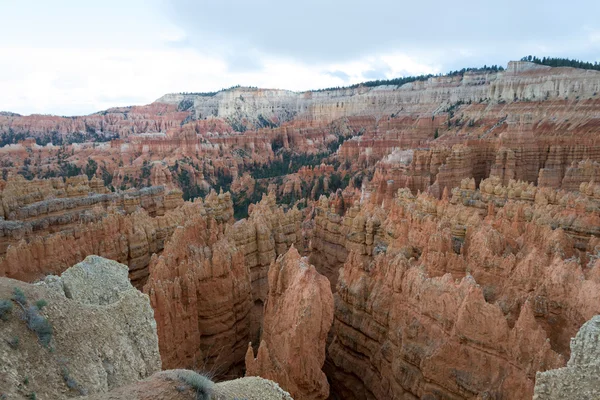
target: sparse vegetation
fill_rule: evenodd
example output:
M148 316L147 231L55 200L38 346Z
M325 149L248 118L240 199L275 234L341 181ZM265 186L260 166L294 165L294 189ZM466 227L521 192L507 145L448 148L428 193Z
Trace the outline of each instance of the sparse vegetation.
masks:
M186 95L192 95L204 97L212 97L216 95L217 93L222 92L233 90L239 88L241 88L241 85L236 85L231 87L222 89L218 91L212 92L182 92L179 94ZM257 89L253 87L248 87L248 88L252 88Z
M273 153L274 152L276 152L280 149L284 147L284 143L283 136L281 135L279 135L275 137L271 144Z
M53 330L51 325L47 319L39 313L39 309L35 306L31 306L27 308L26 314L26 320L28 328L32 331L38 336L38 340L47 348L50 344L53 334Z
M96 161L90 158L88 158L88 160L87 164L85 168L85 174L87 175L88 179L92 179L95 175L98 167L98 165Z
M8 316L12 310L13 306L12 302L9 300L4 299L0 300L0 319L4 321L8 320Z
M40 310L42 310L48 304L46 300L42 299L36 301L35 306Z
M40 300L36 302L36 305L28 306L26 295L24 293L20 288L15 287L13 290L13 300L20 306L24 313L24 319L28 328L36 334L41 344L48 348L52 339L53 331L51 324L44 316L40 314L40 309L37 305L41 305L42 308L48 304L45 300Z
M184 383L190 387L195 391L197 400L210 400L213 389L214 383L207 377L203 375L197 373L193 371L184 370L177 373L177 377Z
M20 341L18 336L15 336L8 340L7 341L8 345L12 348L14 349L18 349L19 347Z
M255 165L249 168L248 168L253 178L258 179L271 178L286 175L297 172L302 166L313 166L321 164L323 161L329 154L328 152L313 154L298 154L287 151L283 151L280 159L274 161L268 164Z
M113 174L109 172L105 165L104 164L101 168L101 176L105 186L111 188L113 192L114 190L113 186L112 188Z
M61 375L65 383L69 389L78 391L80 394L84 396L88 394L86 389L82 387L79 384L76 380L71 377L69 369L66 365L62 365L61 368Z
M440 74L436 75L430 74L426 75L402 77L391 79L368 81L344 87L336 87L314 90L311 92L318 92L334 90L349 89L355 89L361 87L374 87L386 85L395 86L401 86L407 83L418 81L425 81L436 76L462 76L467 72L497 72L505 70L502 66L493 65L491 66L484 65L483 67L478 67L464 68L460 70L452 71L445 74Z
M19 288L15 287L13 290L13 300L19 303L24 307L27 303L27 299L23 291Z

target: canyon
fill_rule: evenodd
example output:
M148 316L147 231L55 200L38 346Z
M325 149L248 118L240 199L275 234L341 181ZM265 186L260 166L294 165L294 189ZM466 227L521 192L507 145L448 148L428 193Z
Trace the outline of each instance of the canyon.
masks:
M179 374L159 369L205 371L219 386L249 378L260 387L275 382L294 399L538 399L573 398L567 387L578 387L573 393L593 393L596 363L583 350L596 349L600 290L600 72L517 61L502 71L478 70L417 80L401 85L368 85L303 93L238 87L211 94L167 94L150 105L111 109L84 117L23 116L0 113L0 134L6 144L0 148L0 280L9 282L1 294L9 298L9 286L62 288L67 299L91 296L96 303L116 295L79 293L65 282L87 264L109 264L121 274L117 284L144 301L145 319L155 327L151 367L114 384L95 386L78 376L98 397L111 390L116 398L133 398L151 387L172 399ZM48 316L58 330L63 320L49 307ZM90 271L75 279L102 281ZM10 383L21 396L20 375Z

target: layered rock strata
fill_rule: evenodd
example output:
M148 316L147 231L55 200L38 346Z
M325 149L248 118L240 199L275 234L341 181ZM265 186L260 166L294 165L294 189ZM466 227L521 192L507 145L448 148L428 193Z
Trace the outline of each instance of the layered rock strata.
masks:
M277 382L296 399L326 399L329 395L329 385L326 377L321 369L325 359L326 338L333 320L333 298L329 283L326 278L319 274L306 258L302 258L293 245L288 252L278 258L269 268L269 292L265 307L262 339L255 358L253 347L249 346L246 356L246 376L260 376Z
M385 209L365 203L350 208L344 217L335 217L325 198L321 203L312 243L317 259L320 254L349 255L342 261L334 257L324 266L335 274L342 263L336 288L336 309L325 369L332 385L332 393L340 398L470 398L479 396L531 398L536 372L563 365L569 354L568 341L585 321L599 312L596 246L599 211L593 184L581 186L589 195L577 195L514 182L506 189L499 178L495 187L490 180L483 183L481 192L476 190L474 182L466 180L450 199L446 191L441 200L426 194L415 196L404 188Z
M184 367L209 371L218 376L228 375L235 376L240 373L249 336L250 320L249 314L253 304L250 274L244 260L244 255L232 239L223 236L223 227L213 219L200 215L195 215L188 220L183 227L178 228L160 256L153 256L149 267L150 275L143 291L149 294L152 306L156 311L160 349L164 365L168 368Z

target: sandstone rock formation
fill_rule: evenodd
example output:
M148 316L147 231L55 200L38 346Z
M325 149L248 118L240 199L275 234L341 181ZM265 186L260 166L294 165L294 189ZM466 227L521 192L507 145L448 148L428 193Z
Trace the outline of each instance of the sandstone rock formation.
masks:
M557 400L594 399L600 397L600 368L599 364L600 354L600 316L594 316L590 321L586 322L578 332L576 337L571 340L571 356L565 368L543 372L537 372L535 388L533 400Z
M150 295L152 305L156 311L156 315L161 353L166 368L199 368L210 371L217 376L239 376L242 370L247 343L253 340L260 341L263 317L263 304L267 297L268 288L267 275L268 267L278 254L282 254L301 237L299 210L284 212L276 205L274 196L265 196L262 202L252 206L249 219L230 224L232 214L230 194L217 195L213 193L202 202L198 200L193 204L195 213L186 213L185 217L177 220L180 227L176 229L160 255L154 255L150 261L148 281L143 290ZM186 204L182 210L193 206Z
M51 323L53 333L48 347L43 346L21 318L24 310L13 300L13 310L0 325L0 356L3 361L0 367L0 392L10 398L31 398L32 392L41 398L63 399L87 394L102 393L151 375L161 369L156 326L148 297L141 293L130 284L127 277L128 270L127 266L91 255L60 277L51 276L41 283L33 285L6 278L0 278L0 299L11 299L15 288L21 289L26 297L25 309L43 298L47 303L40 313Z
M274 194L263 195L261 202L250 205L248 218L237 222L230 227L228 233L234 240L243 253L247 264L251 271L253 292L253 298L262 302L266 300L268 288L267 283L267 275L270 264L277 256L285 253L293 243L302 251L301 230L302 215L296 208L286 212L276 204L276 200Z
M42 146L29 139L0 148L0 162L3 174L20 173L29 176L64 176L67 165L86 169L88 160L96 162L94 173L119 189L151 184L182 188L189 195L218 185L220 176L241 177L258 165L266 165L282 158L279 150L321 156L330 154L356 171L373 169L380 160L397 151L411 151L415 154L411 163L384 162L374 184L388 186L387 199L391 199L398 188L427 191L439 197L445 189L452 190L462 179L474 177L476 184L494 174L506 185L510 179L538 183L542 186L575 190L579 184L599 179L600 143L593 134L598 123L600 72L569 68L551 68L525 62L511 62L504 72L469 71L462 75L435 77L398 86L361 87L315 92L295 93L290 91L238 88L222 91L211 96L170 94L147 106L112 109L86 117L19 116L8 112L0 116L0 133L41 138L54 134L63 137L78 133L88 138L90 142ZM287 187L279 188L282 193L298 192L293 182L286 182ZM91 143L99 138L120 135L109 143Z
M0 261L0 275L27 281L39 279L48 274L59 274L73 264L80 261L88 255L95 254L128 264L130 268L130 277L136 285L141 286L149 274L147 268L152 254L162 251L166 240L170 237L174 229L192 215L208 212L203 203L199 201L166 212L163 216L152 217L142 208L129 215L117 208L110 207L106 210L95 209L99 218L75 226L67 230L44 236L32 236L26 239L21 237L19 241L9 246L5 255Z
M222 236L222 228L213 220L197 214L175 231L161 256L153 256L149 267L150 275L143 291L149 294L156 316L161 353L165 368L186 367L212 371L215 375L233 374L243 360L245 346L249 338L249 313L253 303L249 269L244 262L244 256L232 240Z
M341 398L391 398L439 396L452 399L492 396L531 399L535 372L562 365L569 355L568 341L585 321L599 312L596 247L599 210L592 185L581 186L589 195L539 188L527 183L511 181L506 188L499 179L485 180L478 191L472 179L463 181L451 197L446 191L440 200L428 194L412 195L408 189L400 189L391 202L384 203L385 208L367 202L357 203L342 216L334 214L327 199L322 199L316 213L311 254L325 272L339 275L336 288L336 308L325 370L332 385L332 393Z
M249 345L246 357L246 376L260 376L277 382L296 399L326 399L329 394L329 385L326 377L321 369L325 359L325 343L333 318L333 298L328 280L317 273L314 267L308 264L308 260L301 257L293 245L288 252L277 259L269 269L269 292L265 307L262 340L255 359L253 349Z

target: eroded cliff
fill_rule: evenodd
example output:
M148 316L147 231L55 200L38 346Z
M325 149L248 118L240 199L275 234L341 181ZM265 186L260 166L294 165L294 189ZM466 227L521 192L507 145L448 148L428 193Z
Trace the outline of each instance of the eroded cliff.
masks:
M254 349L249 345L246 357L246 376L258 376L276 381L296 399L326 399L329 395L329 386L326 376L321 370L325 359L326 339L333 320L333 298L329 283L326 278L319 274L306 258L302 258L293 245L288 252L278 258L269 268L269 292L265 306L262 339L255 358Z

